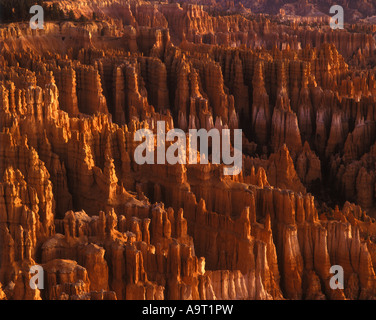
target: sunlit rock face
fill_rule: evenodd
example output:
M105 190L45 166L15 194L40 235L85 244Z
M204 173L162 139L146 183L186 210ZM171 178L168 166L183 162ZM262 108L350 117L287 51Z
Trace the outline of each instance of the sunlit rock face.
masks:
M328 1L241 1L198 2L154 3L143 1L62 1L57 4L67 18L53 21L46 16L43 30L31 30L28 21L3 23L0 28L0 299L117 300L231 299L376 299L376 172L376 128L375 29L369 17L376 13L371 2L357 1L358 7L343 0L344 11L358 24L346 24L344 30L330 30ZM134 156L139 141L134 140L137 129L148 129L156 134L158 121L164 121L167 130L179 127L188 135L190 129L242 129L242 171L236 175L223 175L224 164L213 164L213 141L209 147L208 163L138 164ZM344 290L333 289L330 284L332 265L340 265L344 272ZM44 289L32 289L30 267L40 265L44 271Z

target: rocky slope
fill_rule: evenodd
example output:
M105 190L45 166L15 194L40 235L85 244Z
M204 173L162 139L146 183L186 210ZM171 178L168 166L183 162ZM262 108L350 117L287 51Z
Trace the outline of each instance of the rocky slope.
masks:
M203 5L117 1L83 1L78 8L75 1L59 1L62 9L97 18L86 22L46 22L44 30L30 30L27 23L2 24L0 31L0 299L76 299L97 300L122 299L374 299L376 295L376 225L375 221L376 185L375 173L376 147L376 85L374 65L375 45L371 26L348 25L345 30L333 32L325 28L305 28L296 22L287 24L263 15L212 15ZM235 176L223 176L223 164L136 164L134 157L136 129L148 128L156 132L156 122L164 120L170 128L243 129L243 171ZM32 290L29 285L30 267L37 264L44 268L45 289ZM345 290L334 290L329 286L331 265L340 265L344 268ZM260 11L266 2L257 1Z

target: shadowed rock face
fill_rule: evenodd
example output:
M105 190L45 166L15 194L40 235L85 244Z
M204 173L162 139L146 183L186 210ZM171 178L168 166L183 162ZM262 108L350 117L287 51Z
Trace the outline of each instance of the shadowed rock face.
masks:
M376 177L376 100L374 27L364 22L333 32L319 13L325 9L328 1L249 1L239 2L217 1L215 6L193 5L188 2L151 4L147 2L81 1L59 1L60 8L88 18L86 22L70 21L46 22L44 30L30 30L27 21L0 26L0 299L209 299L376 299ZM243 129L242 173L224 177L222 164L202 164L136 164L134 157L136 129L148 128L156 132L156 121L165 121L168 129ZM356 1L360 6L346 3L345 12L365 18L375 12L371 2ZM29 268L36 264L43 266L45 290L31 289ZM344 271L344 291L330 288L331 265L341 265Z

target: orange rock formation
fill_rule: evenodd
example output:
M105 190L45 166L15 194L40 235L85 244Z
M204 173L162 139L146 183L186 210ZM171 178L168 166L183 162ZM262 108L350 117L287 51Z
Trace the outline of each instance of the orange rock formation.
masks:
M266 5L266 1L245 1L237 8L242 14L212 14L206 5L195 5L188 2L152 4L138 1L82 1L78 8L75 1L63 0L58 5L65 11L73 9L78 18L82 13L89 21L45 22L45 30L30 30L27 22L0 25L0 299L77 299L94 300L129 299L374 299L376 295L376 211L376 131L376 86L374 66L375 43L370 25L346 26L345 30L333 32L327 28L305 27L297 21L284 23L261 14L250 14ZM156 132L156 121L164 120L169 128L194 129L243 129L243 171L235 176L223 176L223 164L136 164L134 157L136 129L148 128ZM345 290L333 290L329 285L331 265L340 265L344 268ZM30 267L37 264L44 268L45 289L30 289ZM282 9L296 15L304 9L296 4ZM217 1L217 10L228 9L223 1ZM370 2L363 2L360 11L364 15ZM316 7L325 1L313 1Z

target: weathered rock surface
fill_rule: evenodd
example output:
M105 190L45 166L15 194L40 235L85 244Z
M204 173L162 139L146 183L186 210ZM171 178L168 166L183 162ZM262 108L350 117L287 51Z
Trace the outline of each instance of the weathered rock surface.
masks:
M376 99L374 28L368 24L347 25L345 30L333 32L324 27L326 17L310 17L324 1L289 3L269 1L274 18L250 13L263 9L268 1L247 1L229 7L228 1L217 1L212 13L205 5L130 1L82 1L79 7L74 1L64 0L58 4L65 11L73 10L77 17L86 17L89 21L46 22L45 29L32 31L26 23L4 24L0 29L0 299L68 299L72 300L143 299L153 300L174 299L376 299L376 225L375 221L376 189ZM137 164L134 158L136 129L149 129L156 133L158 121L165 121L167 129L242 129L242 172L234 176L223 176L223 164L214 164L211 150L208 164ZM30 289L30 270L34 264L44 267L45 290ZM345 290L334 290L330 287L331 265L341 265L344 270ZM361 16L375 9L369 2L358 2ZM316 22L322 28L306 27L300 22ZM355 14L346 1L346 12Z

